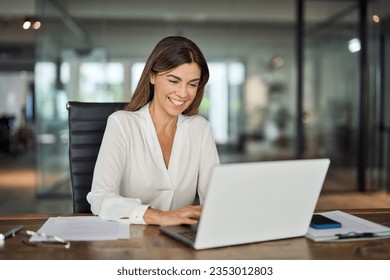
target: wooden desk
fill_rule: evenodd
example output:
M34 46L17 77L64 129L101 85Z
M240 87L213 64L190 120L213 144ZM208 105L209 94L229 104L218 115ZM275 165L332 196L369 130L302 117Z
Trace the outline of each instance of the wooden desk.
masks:
M7 239L4 247L0 248L0 259L9 259L14 260L25 259L29 260L36 259L42 260L51 259L63 260L72 259L104 259L115 260L134 259L138 260L153 259L168 259L172 260L179 259L243 259L247 260L254 259L288 260L299 259L321 259L325 260L338 259L390 259L390 239L362 241L351 241L339 243L316 243L303 237L283 240L265 242L198 251L191 249L172 239L161 234L156 226L131 225L131 238L127 240L109 241L88 241L71 242L71 249L58 248L36 247L28 246L22 243L24 236L20 234L13 238ZM16 225L24 225L24 229L38 230L50 215L0 215L0 232ZM361 209L359 210L347 210L347 212L390 227L390 209Z

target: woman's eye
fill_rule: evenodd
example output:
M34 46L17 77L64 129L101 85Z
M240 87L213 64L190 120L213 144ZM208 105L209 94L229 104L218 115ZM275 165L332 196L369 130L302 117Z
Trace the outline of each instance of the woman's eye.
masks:
M197 84L189 84L189 86L194 87L194 88L198 86Z
M170 83L177 84L178 82L179 81L173 80L169 80Z

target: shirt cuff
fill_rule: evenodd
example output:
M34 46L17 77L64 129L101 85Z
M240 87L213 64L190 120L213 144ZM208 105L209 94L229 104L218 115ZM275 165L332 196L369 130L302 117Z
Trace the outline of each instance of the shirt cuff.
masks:
M130 222L134 224L146 224L146 222L144 220L144 215L146 211L149 207L149 205L139 205L132 213L130 217Z

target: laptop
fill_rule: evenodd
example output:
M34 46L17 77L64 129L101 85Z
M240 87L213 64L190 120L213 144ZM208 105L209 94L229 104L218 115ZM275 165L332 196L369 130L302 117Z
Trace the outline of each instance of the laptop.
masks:
M166 226L160 227L161 232L197 250L266 241L299 237L306 234L320 194L330 163L330 159L303 159L296 160L222 164L214 167L209 183L200 219L197 225L188 225Z

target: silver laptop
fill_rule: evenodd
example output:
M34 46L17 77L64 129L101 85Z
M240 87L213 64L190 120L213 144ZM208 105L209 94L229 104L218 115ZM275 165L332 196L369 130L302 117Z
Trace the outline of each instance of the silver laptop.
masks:
M204 203L201 217L197 226L184 225L159 227L161 232L195 249L203 249L258 242L304 236L307 231L320 194L327 171L330 163L330 159L307 159L303 160L274 161L266 162L225 164L216 166L212 173Z

